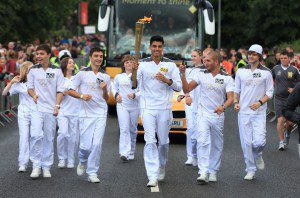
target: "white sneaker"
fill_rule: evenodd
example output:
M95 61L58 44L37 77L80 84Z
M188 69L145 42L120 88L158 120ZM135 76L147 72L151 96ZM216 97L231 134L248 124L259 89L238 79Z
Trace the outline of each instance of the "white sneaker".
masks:
M91 175L88 177L88 181L92 183L99 183L100 181L97 176L98 175Z
M200 185L204 185L208 184L209 180L209 176L208 173L204 173L200 175L197 179L198 184Z
M198 166L198 162L197 158L193 157L192 159L193 159L192 165L194 166Z
M217 182L217 174L215 173L210 173L209 176L209 181L212 182Z
M37 179L41 173L41 168L37 167L34 167L30 176L32 179Z
M128 155L127 159L130 160L134 160L134 156L135 155L131 154L129 155Z
M84 164L79 163L77 167L77 175L80 176L84 175L86 169L86 165Z
M65 160L59 160L58 167L59 168L65 168Z
M43 169L43 177L46 178L51 178L51 175L50 170L46 169Z
M284 151L285 149L285 143L282 141L280 141L278 149L280 151Z
M186 160L185 165L189 166L193 165L193 158L192 157L188 157L187 162Z
M161 167L160 166L159 171L158 181L163 181L165 177L165 167Z
M75 167L74 164L75 163L68 163L67 166L67 168L71 168L70 169Z
M158 180L149 180L148 185L147 183L147 187L156 187L158 184Z
M123 155L120 157L122 162L125 163L126 163L128 162L128 158L125 156Z
M22 165L20 166L19 167L18 172L26 172L26 166Z
M263 158L261 157L257 157L256 159L255 157L255 162L258 170L263 170L265 168L265 164Z
M248 172L244 178L246 180L253 180L255 177L255 172Z

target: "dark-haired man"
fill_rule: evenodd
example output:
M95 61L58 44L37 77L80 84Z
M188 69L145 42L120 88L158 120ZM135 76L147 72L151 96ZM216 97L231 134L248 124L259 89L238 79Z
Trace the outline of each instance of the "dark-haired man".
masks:
M47 178L51 177L50 170L51 166L53 163L54 157L53 142L56 130L56 116L57 116L63 94L63 88L64 78L61 69L52 65L49 60L51 55L51 51L49 45L39 45L36 50L36 54L37 64L32 67L31 68L28 74L28 92L35 102L37 106L37 110L32 115L32 124L30 132L30 141L31 151L30 158L33 164L33 169L30 177L34 179L38 178L41 172L41 167L43 170L43 177Z
M144 149L144 157L146 170L149 181L147 185L149 187L157 186L158 180L163 180L165 176L165 168L168 156L169 144L169 132L172 121L172 99L174 91L181 91L182 85L180 80L179 71L174 62L167 58L163 57L164 39L160 36L153 36L150 40L150 45L151 57L141 60L139 66L137 73L137 78L139 85L141 95L140 96L141 115L145 132L144 138L146 142ZM159 145L157 149L156 142L156 133L157 133Z
M287 102L287 98L292 91L296 84L296 83L300 81L300 75L298 69L290 65L290 58L288 52L283 51L280 56L281 64L275 66L272 70L272 74L275 81L275 91L274 96L275 94L274 101L275 112L277 119L277 129L280 140L278 150L283 151L289 142L289 135L291 131L293 123L285 120L282 111ZM287 132L284 133L284 124Z
M95 47L90 50L89 58L91 63L91 66L85 68L78 72L73 81L73 87L69 90L69 94L74 97L84 99L82 100L79 114L79 122L80 142L78 158L79 156L79 163L77 167L77 175L82 176L86 172L88 175L88 181L94 183L99 183L100 181L97 176L100 165L100 159L102 147L102 142L106 126L107 112L107 101L109 97L110 85L110 76L104 72L101 67L103 66L104 58L104 51L98 47ZM91 97L85 100L83 94L89 94ZM75 91L77 86L79 89L79 94Z
M262 46L255 44L249 48L248 55L248 61L249 65L238 69L236 74L235 83L234 109L239 112L238 115L238 120L240 139L246 165L246 169L247 175L243 178L246 180L253 180L257 169L262 170L265 166L262 156L262 152L266 143L266 117L267 101L273 97L273 90L274 92L272 75L270 70L260 64L260 60L262 60Z

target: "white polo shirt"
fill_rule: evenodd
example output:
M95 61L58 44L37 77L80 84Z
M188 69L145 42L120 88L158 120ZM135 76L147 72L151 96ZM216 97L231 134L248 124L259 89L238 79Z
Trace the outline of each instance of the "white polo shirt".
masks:
M139 86L140 92L140 107L143 109L172 109L172 99L174 91L180 92L182 88L182 85L179 73L179 70L174 62L166 58L162 58L158 65L153 61L151 57L141 60L139 64L139 68L137 72L137 78ZM167 85L167 84L156 79L155 76L158 72L162 73L166 78L172 79L173 82L171 86Z
M272 98L274 90L273 85L273 80L272 75L270 70L264 66L260 65L252 72L251 70L251 66L247 65L246 67L240 68L237 71L235 79L235 92L240 94L240 99L239 103L240 107L240 113L245 114L262 114L266 112L267 107L267 103L266 103L260 107L254 112L250 107L253 103L257 102L263 98L266 94L270 98Z
M93 72L91 67L86 67L78 72L73 81L73 85L72 89L76 91L76 87L78 87L78 92L82 94L91 94L92 98L88 101L86 101L80 100L82 104L79 113L79 117L106 117L107 115L107 105L106 101L103 97L103 91L101 87L100 86L100 82L103 81L107 84L107 92L109 95L111 86L110 78L111 77L107 74L101 69L100 69L97 74Z
M9 93L10 95L19 94L19 103L18 110L22 109L24 111L32 110L36 110L36 105L32 98L28 93L28 89L27 86L28 82L24 83L20 82L21 83L14 83L9 91Z
M218 115L214 112L216 108L217 107L225 104L226 98L226 93L229 92L233 92L234 90L234 83L232 78L228 74L221 70L219 74L217 74L214 78L212 75L209 71L205 70L207 71L201 72L200 72L196 75L195 75L193 80L198 84L199 94L200 95L197 106L199 115L212 115L214 116Z
M63 97L60 105L59 116L78 116L79 112L78 109L81 109L81 100L68 95L64 95ZM74 76L72 76L71 79L65 77L64 85L63 86L64 90L68 90L70 87L75 88L73 85ZM75 90L78 91L77 87Z
M45 71L43 68L41 64L36 64L30 68L27 78L28 79L28 83L27 85L28 89L33 89L38 97L37 106L37 110L41 112L48 113L53 113L56 103L56 96L58 92L63 92L64 90L63 85L64 81L64 77L60 68L54 66L54 65L50 64L50 65Z
M122 101L121 103L117 103L117 105L123 105L121 106L127 109L138 109L139 107L139 98L138 89L132 89L132 82L131 78L132 74L127 75L126 73L122 73L115 76L114 81L112 87L112 92L114 97L116 97L116 94L118 94L122 97ZM127 95L133 93L136 95L134 99L129 99Z
M199 72L204 72L206 69L204 65L202 65L199 67L187 68L186 75L187 73L187 81L188 83L192 81L194 78L194 76L197 76ZM199 112L198 111L198 107L197 109L198 104L199 96L200 98L199 91L200 93L199 87L196 87L195 89L190 92L190 97L192 98L192 102L191 107L192 105L192 111L195 113Z

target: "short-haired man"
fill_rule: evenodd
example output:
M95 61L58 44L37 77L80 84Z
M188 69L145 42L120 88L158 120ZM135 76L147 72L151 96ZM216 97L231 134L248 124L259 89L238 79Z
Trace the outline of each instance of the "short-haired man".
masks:
M283 51L280 56L281 64L275 66L272 70L272 74L275 81L275 91L274 96L275 94L274 101L275 112L277 119L277 129L280 140L278 150L283 151L289 142L289 135L291 131L293 123L284 119L282 111L287 102L287 98L292 91L296 84L296 83L300 81L300 75L298 69L290 65L290 58L288 52ZM284 125L286 127L286 131L284 134Z
M33 164L33 169L30 177L33 179L37 179L41 172L41 167L43 170L43 177L47 178L51 177L50 170L53 163L54 157L53 142L56 130L56 119L62 98L64 89L63 88L64 78L61 69L52 65L49 60L51 55L51 51L48 45L43 44L37 47L36 54L37 65L32 66L28 74L28 92L37 105L37 111L34 111L32 115L32 123L30 133L30 141L31 151L30 158Z
M181 91L182 85L180 80L179 71L174 62L167 58L163 57L164 39L160 36L153 36L150 40L150 45L151 57L144 59L140 61L137 76L140 92L140 103L142 120L145 133L144 138L146 142L144 149L144 157L147 175L149 180L148 187L152 187L157 186L158 180L163 180L165 176L165 167L166 165L169 147L169 132L172 121L172 110L171 112L173 91ZM156 145L156 133L157 133L159 144L158 149Z
M262 58L262 46L255 44L249 48L248 55L248 65L237 70L235 81L234 110L239 111L238 116L238 121L241 144L246 165L246 169L247 175L243 178L246 180L253 180L257 169L261 170L264 169L264 162L262 156L262 152L266 143L266 112L267 106L266 102L273 97L273 90L274 92L272 75L270 70L259 63Z
M221 70L220 65L221 57L219 53L213 51L204 57L204 64L207 70L203 72L199 72L198 75L194 75L193 80L188 83L186 79L185 66L180 65L181 78L183 86L183 91L187 93L199 86L199 94L200 98L197 100L198 104L197 135L196 133L197 145L197 153L199 172L200 176L197 178L198 184L206 184L210 181L215 182L217 181L217 173L219 170L221 162L221 156L223 148L223 137L224 115L225 109L230 106L233 100L234 83L232 78L225 72Z
M74 77L73 85L73 89L69 90L69 94L74 97L83 99L84 95L82 94L87 94L92 95L90 99L81 101L81 106L79 114L79 130L80 134L79 159L79 163L77 167L77 175L82 176L86 172L88 175L88 181L94 183L99 183L100 181L97 176L100 165L100 159L102 147L102 143L106 125L107 115L107 105L106 101L109 99L110 83L110 76L104 72L101 67L104 61L104 51L98 47L95 47L90 50L89 58L92 65L83 69ZM75 87L80 87L77 94Z

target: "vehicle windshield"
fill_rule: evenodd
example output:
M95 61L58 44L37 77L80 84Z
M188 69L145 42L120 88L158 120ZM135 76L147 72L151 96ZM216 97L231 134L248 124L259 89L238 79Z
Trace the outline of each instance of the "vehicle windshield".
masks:
M194 15L188 10L192 4L192 1L186 0L174 0L160 1L150 0L146 1L130 0L121 0L116 2L116 30L115 45L110 45L110 58L119 58L124 54L129 53L133 54L135 47L135 23L141 18L145 16L149 17L152 16L152 20L150 24L146 24L142 41L140 53L145 57L150 55L149 44L150 37L154 35L160 35L164 37L165 44L164 49L164 56L168 57L175 60L185 59L190 57L191 52L195 47L196 40L195 39L195 22Z

